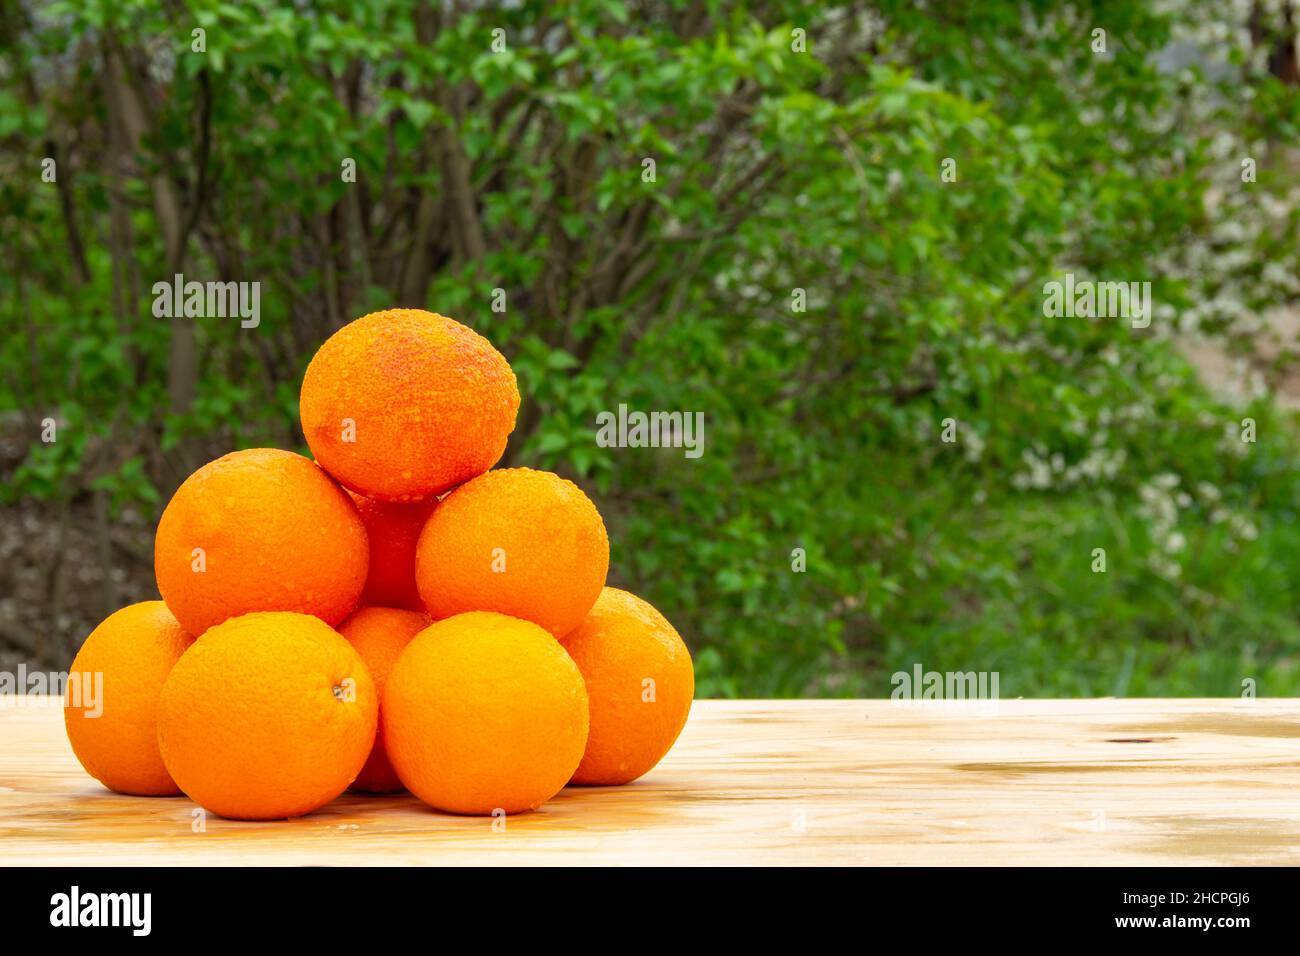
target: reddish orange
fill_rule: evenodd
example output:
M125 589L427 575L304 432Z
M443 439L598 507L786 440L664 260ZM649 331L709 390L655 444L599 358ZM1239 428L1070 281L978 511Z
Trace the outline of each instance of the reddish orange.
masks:
M513 370L488 340L455 320L420 309L391 309L363 316L334 333L320 348L307 368L301 388L300 409L303 432L316 459L345 486L380 501L414 501L437 495L489 469L501 458L515 421L520 399Z
M385 607L365 607L355 612L340 626L339 631L356 649L366 664L381 700L384 688L393 665L414 636L429 625L430 621L424 613ZM381 705L375 741L370 756L350 788L355 791L381 793L401 791L403 786L387 757L384 713Z
M368 575L360 601L362 607L378 606L424 611L415 582L415 554L420 532L438 502L435 498L409 504L380 502L349 492L357 507L368 536L370 560Z

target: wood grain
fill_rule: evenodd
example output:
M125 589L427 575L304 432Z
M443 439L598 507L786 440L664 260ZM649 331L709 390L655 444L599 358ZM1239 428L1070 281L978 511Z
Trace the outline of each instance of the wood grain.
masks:
M643 780L622 788L569 788L538 812L510 818L495 830L491 820L440 815L407 796L369 798L347 795L305 819L246 824L208 816L202 832L192 829L194 805L185 798L128 798L109 793L84 774L68 748L57 706L0 709L0 859L9 864L771 864L961 865L970 864L1300 864L1300 700L1017 700L997 702L995 713L883 701L701 701L673 752Z

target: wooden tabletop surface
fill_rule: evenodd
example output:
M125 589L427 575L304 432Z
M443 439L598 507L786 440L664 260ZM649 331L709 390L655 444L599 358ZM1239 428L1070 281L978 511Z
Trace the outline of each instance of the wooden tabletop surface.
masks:
M11 697L0 710L0 862L12 864L744 864L957 865L1300 864L1300 700L1018 700L957 705L864 701L699 701L674 751L644 779L622 788L569 788L537 812L498 821L436 814L408 795L374 798L347 795L304 819L264 823L235 822L209 815L200 827L186 798L136 798L113 795L84 774L67 745L59 707Z

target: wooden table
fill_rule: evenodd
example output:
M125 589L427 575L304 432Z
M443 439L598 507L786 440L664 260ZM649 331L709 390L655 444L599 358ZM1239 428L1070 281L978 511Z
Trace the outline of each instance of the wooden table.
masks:
M1300 864L1300 700L1017 700L960 706L879 701L700 701L673 753L644 779L623 788L569 788L539 812L510 818L494 830L491 820L435 814L409 796L367 798L347 795L305 819L245 824L208 815L204 831L193 828L193 804L185 798L129 798L108 793L80 769L67 744L57 706L0 708L0 860L7 864L860 864L872 865L981 864Z

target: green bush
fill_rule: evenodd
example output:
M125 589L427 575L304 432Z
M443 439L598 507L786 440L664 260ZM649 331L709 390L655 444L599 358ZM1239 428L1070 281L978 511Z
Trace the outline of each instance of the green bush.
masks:
M1036 3L822 5L583 2L441 13L441 5L378 0L302 5L66 0L5 15L0 241L13 268L0 276L4 406L60 419L68 441L33 449L4 482L8 504L101 490L154 512L198 455L267 442L297 447L296 386L315 346L344 320L394 303L434 308L479 328L512 359L526 397L508 459L570 473L593 493L612 530L612 580L646 595L676 622L694 649L701 695L883 694L896 669L999 670L1003 695L1234 694L1252 677L1263 694L1295 694L1297 433L1264 397L1244 410L1206 392L1181 356L1178 342L1195 333L1232 347L1296 294L1295 90L1268 70L1266 30L1255 39L1218 4ZM155 320L148 289L178 270L193 278L262 282L262 321L255 330L228 319ZM1119 319L1045 317L1044 284L1067 274L1104 281L1149 281L1156 306L1149 329ZM703 412L705 452L597 447L595 417L618 408ZM57 152L62 186L40 182L41 158ZM1256 420L1258 441L1240 441L1242 418ZM1242 159L1257 162L1257 181L1242 182Z

